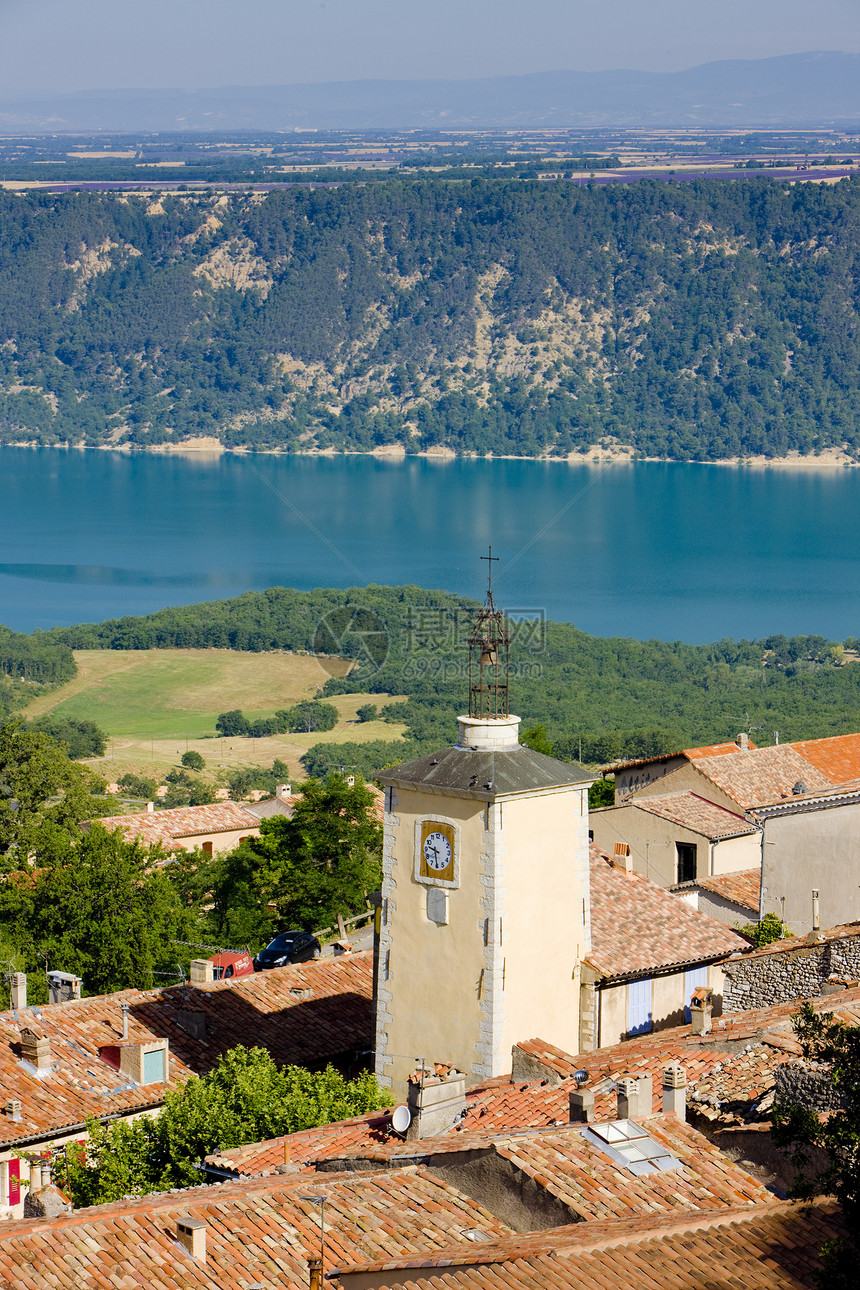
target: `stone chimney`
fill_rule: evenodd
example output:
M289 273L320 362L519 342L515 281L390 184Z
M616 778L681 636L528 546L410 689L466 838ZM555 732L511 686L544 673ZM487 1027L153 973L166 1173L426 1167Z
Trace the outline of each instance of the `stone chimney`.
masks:
M211 961L207 959L196 959L190 961L190 983L196 985L210 983L214 981L214 967Z
M664 1113L672 1113L682 1120L686 1120L686 1088L687 1082L685 1068L678 1063L672 1063L663 1069L662 1078L662 1108Z
M176 1224L176 1238L181 1247L192 1257L200 1263L206 1263L207 1259L206 1242L206 1223L186 1215L177 1219Z
M21 972L16 972L12 974L11 983L11 1008L19 1010L24 1010L27 1006L27 977L25 973Z
M13 1123L20 1123L22 1120L22 1102L18 1099L8 1099L4 1106L4 1113L10 1117Z
M276 797L283 799L288 799L291 795L292 791L290 782L286 784L278 785L276 792Z
M52 971L47 974L50 1004L62 1003L81 998L81 992L82 982L80 978L71 973L60 971Z
M650 1117L653 1113L653 1089L651 1075L641 1075L637 1077L625 1076L616 1081L617 1097L617 1115L619 1119L630 1119L639 1120Z
M614 847L613 866L628 872L633 872L633 863L630 845L623 842L616 842Z
M594 1091L577 1088L569 1093L569 1120L570 1124L579 1123L592 1123L595 1117L594 1104L595 1098Z
M406 1133L407 1140L431 1137L448 1131L466 1109L466 1075L452 1067L437 1064L432 1070L417 1071L409 1078L407 1086L407 1103L412 1116L412 1121Z
M713 1007L713 992L710 988L702 986L696 988L693 992L690 1000L691 1020L692 1033L696 1035L703 1035L709 1033L711 1026Z
M749 735L745 731L738 734L736 742L739 749L742 750L749 750Z
M146 813L154 813L155 809L155 805L154 801L148 801L146 805Z
M53 1064L50 1040L47 1037L28 1027L23 1027L20 1033L20 1039L22 1059L29 1062L39 1071L51 1071Z

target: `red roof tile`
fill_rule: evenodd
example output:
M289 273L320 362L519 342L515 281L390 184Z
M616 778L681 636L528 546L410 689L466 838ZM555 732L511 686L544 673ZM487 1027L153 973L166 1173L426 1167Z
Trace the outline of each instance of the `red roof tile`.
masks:
M208 805L185 807L100 818L88 823L97 823L109 831L119 828L128 841L138 838L146 844L160 843L169 847L184 839L213 833L259 829L260 819L235 802L227 801Z
M427 1256L385 1263L388 1290L536 1290L626 1290L637 1285L652 1290L731 1290L797 1290L818 1285L821 1246L845 1229L837 1203L824 1199L808 1206L776 1201L748 1208L680 1215L639 1217L560 1227L546 1231L520 1234L481 1246L459 1246Z
M50 1220L24 1220L0 1225L0 1278L18 1290L80 1290L84 1286L156 1290L231 1290L257 1283L305 1290L308 1282L307 1260L320 1250L320 1210L308 1197L308 1178L300 1176L193 1189L81 1210ZM319 1176L313 1179L312 1194L325 1197L326 1264L413 1256L470 1240L469 1232L494 1241L512 1233L510 1228L469 1197L422 1169L408 1168L377 1173ZM182 1252L175 1241L176 1219L190 1217L206 1223L206 1264L199 1263Z
M696 885L721 897L727 901L751 910L758 916L760 901L761 875L760 868L735 872L698 879Z
M756 827L739 814L714 803L692 791L682 791L664 795L635 797L629 803L636 808L664 818L712 840L757 833Z
M87 1117L129 1113L161 1102L168 1084L134 1085L99 1057L101 1048L122 1042L122 1002L129 1003L129 1040L140 1043L167 1037L170 1045L170 1083L210 1069L222 1053L240 1043L266 1046L279 1064L319 1062L353 1049L370 1047L372 1032L372 954L368 951L204 985L172 987L161 991L130 991L0 1013L0 1081L6 1097L22 1101L22 1123L0 1115L0 1144L48 1136L84 1122ZM25 1025L37 1029L51 1040L54 1069L48 1078L38 1078L19 1063L20 1028ZM206 1038L197 1040L189 1030L189 1013L204 1018Z
M723 756L696 759L693 763L695 767L742 808L747 809L791 798L796 783L803 783L809 792L833 788L833 781L806 759L789 744L770 747L739 751Z
M860 734L855 733L812 740L794 742L791 747L828 778L832 784L838 785L860 778Z
M591 925L592 947L587 960L607 977L641 974L658 967L717 959L747 946L748 942L723 924L696 911L686 902L642 876L616 867L596 848L591 849Z

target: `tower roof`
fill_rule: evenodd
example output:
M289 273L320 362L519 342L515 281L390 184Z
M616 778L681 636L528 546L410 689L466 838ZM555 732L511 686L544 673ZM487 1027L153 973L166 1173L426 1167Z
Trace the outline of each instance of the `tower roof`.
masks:
M475 750L458 746L452 746L385 770L378 777L383 783L417 787L434 788L459 795L487 799L512 794L593 783L595 776L578 763L562 762L521 745L499 750Z

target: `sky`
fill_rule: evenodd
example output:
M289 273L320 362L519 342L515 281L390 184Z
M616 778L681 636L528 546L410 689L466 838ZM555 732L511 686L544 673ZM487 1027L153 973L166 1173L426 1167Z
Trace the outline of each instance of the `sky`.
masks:
M0 98L100 89L139 88L196 88L362 79L463 78L559 70L605 70L617 67L670 72L717 59L757 58L816 50L860 51L860 0L0 0Z

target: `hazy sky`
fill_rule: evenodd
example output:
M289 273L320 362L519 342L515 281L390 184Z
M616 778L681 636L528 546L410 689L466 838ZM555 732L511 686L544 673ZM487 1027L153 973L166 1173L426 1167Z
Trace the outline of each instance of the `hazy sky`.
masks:
M860 0L0 0L0 96L99 88L188 88L373 78L456 78L564 69L641 68L651 70L677 70L714 59L754 58L813 50L860 51Z

